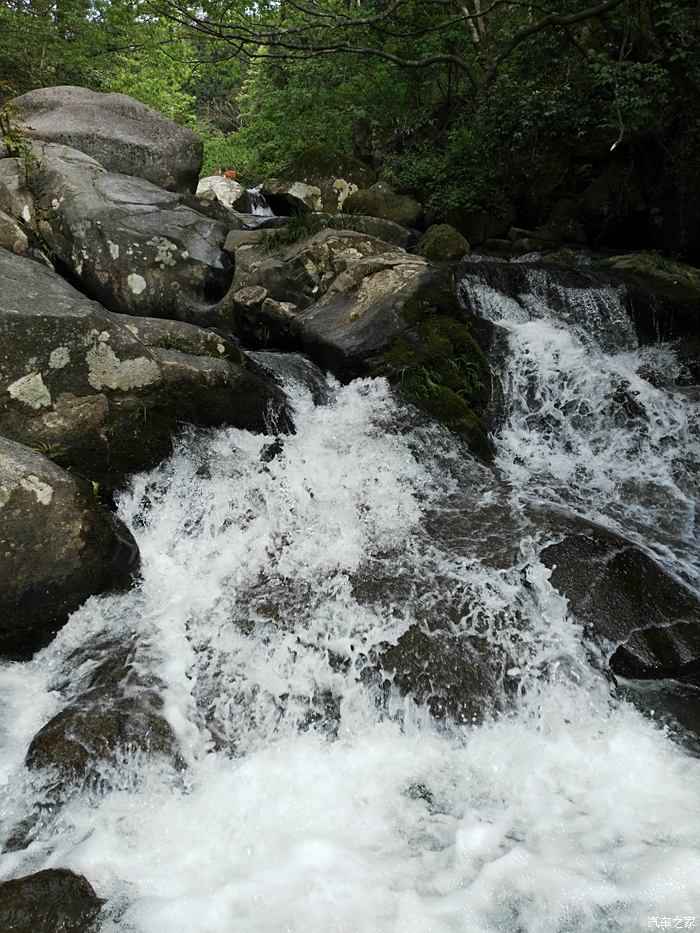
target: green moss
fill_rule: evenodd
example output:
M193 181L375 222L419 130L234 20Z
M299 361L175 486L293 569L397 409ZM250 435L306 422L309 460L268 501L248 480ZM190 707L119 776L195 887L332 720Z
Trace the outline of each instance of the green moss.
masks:
M576 254L569 248L564 247L553 252L549 253L540 260L541 264L551 265L563 268L574 268L576 264Z
M393 343L385 358L391 372L390 376L401 389L407 400L433 415L451 429L466 436L476 451L485 456L489 453L487 433L481 417L490 396L490 369L486 357L469 329L453 290L438 287L413 297L404 307L403 316L413 326Z
M648 278L655 278L693 290L700 290L700 270L652 252L643 252L617 256L595 261L594 266L601 268L610 268L627 271Z
M426 233L416 252L428 259L435 261L451 261L459 259L470 250L469 242L455 228L448 224L432 225Z

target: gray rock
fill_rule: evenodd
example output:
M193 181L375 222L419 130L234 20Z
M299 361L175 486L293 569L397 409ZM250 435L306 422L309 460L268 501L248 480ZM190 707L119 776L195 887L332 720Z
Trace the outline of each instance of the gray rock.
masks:
M30 228L34 226L35 216L33 197L27 186L27 173L19 158L2 158L0 162L0 210L15 220L26 225Z
M37 230L47 247L80 283L85 292L117 312L205 321L208 308L225 294L233 274L233 262L223 248L228 228L182 205L180 195L164 190L142 179L108 173L90 157L64 146L35 144L37 162L32 171L32 187L36 194Z
M396 194L375 188L367 190L359 190L350 194L345 201L342 209L346 212L367 215L388 220L405 227L412 228L421 226L423 218L423 209L420 204L411 197Z
M237 249L242 246L254 245L259 243L264 234L264 230L230 230L226 238L224 245L224 250L231 254L235 254Z
M0 210L0 247L8 250L19 255L25 255L29 252L30 246L27 235L17 221Z
M381 218L358 214L338 214L329 216L329 227L340 230L350 230L375 237L393 246L405 249L412 245L416 239L416 235L410 230L392 221Z
M388 244L372 236L348 230L342 231L326 228L291 245L271 250L263 244L239 247L236 252L236 272L233 292L259 285L266 289L270 298L284 302L291 302L300 307L305 307L321 296L337 275L364 257L378 255L393 249Z
M183 421L209 425L226 423L254 430L265 430L269 409L284 410L284 398L277 386L262 378L238 347L221 336L181 322L112 315L96 302L90 301L55 274L33 262L0 249L0 278L4 283L0 296L0 433L48 453L56 461L111 489L121 484L127 474L153 465L170 451L172 435Z
M88 596L127 584L137 565L137 547L129 532L101 507L90 488L39 453L0 436L0 627L0 653L6 657L25 658L47 643L68 617Z
M0 928L8 933L87 933L93 930L104 901L97 897L92 887L85 878L66 869L47 869L28 876L9 880L0 884Z
M203 145L200 139L188 129L172 122L156 111L125 95L116 93L99 93L72 85L36 89L11 101L18 113L17 123L22 132L29 137L65 145L86 153L112 172L140 177L166 189L178 191L195 191L202 162Z
M230 211L248 213L252 211L253 203L250 193L239 183L233 179L222 175L213 175L200 179L197 187L196 194L201 201L217 202Z
M399 252L387 252L381 255L363 258L338 275L315 304L295 316L294 329L301 348L335 372L346 374L380 370L384 367L387 352L397 338L410 327L402 313L407 302L431 288L434 282L434 271L425 260Z
M282 177L267 180L263 185L261 192L275 213L282 214L311 211L316 212L324 211L333 213L343 209L347 197L353 192L369 187L375 179L374 169L355 158L333 149L319 145L311 148L299 155L285 170Z

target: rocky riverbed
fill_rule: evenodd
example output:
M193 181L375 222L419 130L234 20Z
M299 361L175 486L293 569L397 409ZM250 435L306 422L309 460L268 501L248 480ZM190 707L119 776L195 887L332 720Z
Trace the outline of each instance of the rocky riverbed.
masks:
M221 178L197 186L202 152L194 135L127 97L51 87L16 99L17 133L0 151L0 669L0 739L4 745L0 926L10 929L244 931L631 930L649 915L697 910L700 839L697 692L700 688L700 555L697 548L699 272L645 253L595 257L573 247L522 255L521 236L479 255L448 225L429 226L421 204L390 189L360 162L315 150L254 192Z

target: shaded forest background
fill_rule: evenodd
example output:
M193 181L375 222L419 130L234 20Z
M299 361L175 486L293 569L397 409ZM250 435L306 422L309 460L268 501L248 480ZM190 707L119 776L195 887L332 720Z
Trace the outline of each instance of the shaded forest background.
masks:
M418 197L436 221L447 219L475 238L501 235L513 224L555 232L560 239L602 247L655 248L677 258L700 262L700 4L694 0L545 0L537 4L517 0L315 0L251 5L233 0L215 0L192 6L169 0L0 0L0 103L39 85L70 84L130 94L197 132L205 140L205 174L222 167L236 169L249 185L278 174L302 151L317 143L371 160L385 181Z

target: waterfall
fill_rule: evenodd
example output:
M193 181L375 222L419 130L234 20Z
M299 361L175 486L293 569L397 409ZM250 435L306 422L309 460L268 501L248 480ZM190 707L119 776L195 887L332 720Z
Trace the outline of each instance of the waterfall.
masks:
M255 216L268 217L274 216L273 213L261 191L262 185L256 187L251 189L247 189L247 193L249 197L251 208L250 213Z
M360 379L342 387L300 358L259 354L259 362L282 371L295 414L296 434L260 436L233 429L189 432L159 468L136 477L117 505L142 550L142 578L130 592L90 599L32 662L0 666L3 805L1 839L25 836L0 856L1 878L59 865L86 875L105 903L100 930L142 933L455 933L585 933L645 929L651 916L691 917L700 909L700 761L671 730L611 691L603 654L592 648L539 555L561 532L561 520L579 517L625 535L686 581L698 578L693 485L698 465L698 406L675 385L680 367L670 346L639 347L618 292L566 289L535 268L526 270L523 290L507 299L474 267L466 272L463 297L504 334L502 418L495 434L495 469L474 460L464 444L402 403L384 379ZM90 780L72 783L22 764L36 730L88 688L116 651L128 648L135 677L129 690L155 693L179 754L146 757L134 747L96 765Z
M506 331L508 348L501 375L509 408L497 437L497 463L518 501L550 503L600 523L655 551L700 582L700 553L697 510L700 455L700 424L697 401L676 384L681 369L672 344L639 347L619 288L563 288L543 269L529 269L520 294L507 300L477 273L467 275L461 286L466 299L481 315Z

